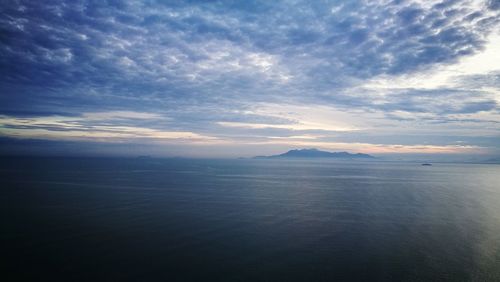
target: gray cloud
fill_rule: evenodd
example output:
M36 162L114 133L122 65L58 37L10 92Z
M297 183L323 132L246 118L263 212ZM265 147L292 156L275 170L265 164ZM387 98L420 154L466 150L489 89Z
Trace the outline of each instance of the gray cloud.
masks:
M328 104L346 110L383 111L388 119L398 119L392 112L433 113L438 120L449 121L452 114L464 114L498 110L498 104L487 90L472 90L471 85L485 85L498 86L498 74L460 79L469 89L408 89L390 90L382 103L370 96L351 92L363 81L382 75L408 74L438 65L450 64L465 56L479 52L484 48L487 36L499 26L498 1L484 1L480 6L471 6L468 1L444 0L429 7L430 3L411 1L331 1L321 2L299 1L236 1L232 2L176 1L5 1L0 8L0 114L12 116L78 116L87 112L126 110L156 113L169 118L169 124L143 121L133 125L157 129L184 130L225 135L229 129L215 125L222 121L276 124L293 123L294 121L269 115L243 114L259 103L284 103ZM112 121L116 125L125 125L131 121ZM270 129L260 129L259 134L265 135Z

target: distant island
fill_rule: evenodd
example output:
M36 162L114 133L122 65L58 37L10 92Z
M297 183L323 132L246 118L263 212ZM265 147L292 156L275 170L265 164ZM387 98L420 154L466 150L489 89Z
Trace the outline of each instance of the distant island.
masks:
M291 150L285 153L277 155L265 156L257 156L253 159L272 159L293 158L325 158L348 159L373 159L376 158L368 154L358 153L338 152L334 152L322 151L317 149L311 148L313 149L301 149Z

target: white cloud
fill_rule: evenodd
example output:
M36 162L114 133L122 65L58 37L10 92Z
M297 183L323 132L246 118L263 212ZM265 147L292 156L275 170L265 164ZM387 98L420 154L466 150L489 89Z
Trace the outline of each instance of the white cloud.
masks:
M461 85L457 84L456 78L469 75L484 74L496 71L500 71L500 34L493 33L488 39L487 43L483 51L471 56L461 58L455 63L451 64L437 65L432 68L406 74L398 75L380 75L369 80L359 87L361 88L379 91L379 93L383 93L383 90L402 89L414 88L417 89L428 89L451 88L460 89Z
M89 120L103 120L124 119L166 119L158 114L146 112L124 111L110 111L106 112L89 112L82 115L84 119Z
M57 116L20 118L0 115L0 134L7 137L48 139L77 140L121 141L126 140L131 141L135 139L149 139L153 140L176 139L199 142L215 140L217 138L186 131L168 131L144 127L112 125L93 124L93 122L128 118L135 119L158 119L157 115L133 112L108 112L104 113L87 113L80 117L65 117Z

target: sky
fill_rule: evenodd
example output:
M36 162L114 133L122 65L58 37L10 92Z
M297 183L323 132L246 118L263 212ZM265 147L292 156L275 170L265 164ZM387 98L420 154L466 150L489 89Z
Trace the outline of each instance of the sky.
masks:
M406 155L423 154L448 156L475 155L487 157L500 157L500 0L464 1L460 0L280 1L42 1L2 0L0 7L0 154L48 154L184 156L191 157L242 157L277 153L296 148L316 148L331 151L363 152L378 155Z

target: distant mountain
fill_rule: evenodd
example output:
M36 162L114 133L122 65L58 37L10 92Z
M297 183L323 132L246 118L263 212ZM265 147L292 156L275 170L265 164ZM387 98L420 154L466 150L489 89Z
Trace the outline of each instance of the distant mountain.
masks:
M350 159L373 159L374 157L368 154L358 153L354 154L346 152L331 152L323 151L315 149L299 149L295 150L291 150L285 153L277 155L267 156L257 156L253 158L260 159L271 159L292 158L327 158Z

